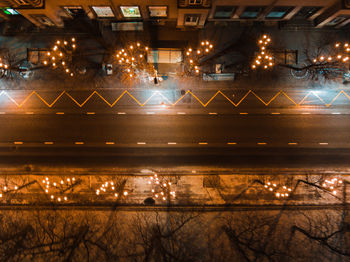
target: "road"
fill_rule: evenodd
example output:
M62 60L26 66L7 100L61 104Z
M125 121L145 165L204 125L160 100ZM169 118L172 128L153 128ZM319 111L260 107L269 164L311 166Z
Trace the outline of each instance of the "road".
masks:
M46 114L25 115L21 114L0 115L1 130L0 134L1 158L0 163L44 163L78 164L129 165L214 165L248 167L262 167L329 166L346 167L350 162L350 123L348 115L207 115L134 115L100 114L91 115L71 114L60 115Z

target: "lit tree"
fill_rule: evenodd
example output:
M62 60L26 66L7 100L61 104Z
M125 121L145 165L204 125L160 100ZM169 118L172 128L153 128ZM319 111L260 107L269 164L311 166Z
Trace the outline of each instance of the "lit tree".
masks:
M262 68L266 70L272 68L274 64L274 59L269 48L270 43L271 45L271 39L268 35L264 34L258 41L259 51L254 60L252 65L252 69Z
M151 175L148 182L152 187L152 193L154 198L159 199L163 201L174 199L175 199L176 195L176 192L172 188L173 183L172 183L170 178L167 178L163 176L159 176L155 173L152 177Z
M193 74L193 73L198 75L200 72L200 63L201 59L208 55L209 53L213 51L213 44L212 44L208 41L202 41L200 45L197 49L192 49L194 48L190 47L186 50L185 57L185 69L189 74Z

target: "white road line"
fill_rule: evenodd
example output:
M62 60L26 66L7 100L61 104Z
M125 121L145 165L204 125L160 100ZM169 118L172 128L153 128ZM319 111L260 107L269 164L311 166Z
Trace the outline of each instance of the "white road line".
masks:
M17 142L13 142L15 143L13 144L20 145L24 143L20 141L16 141Z
M34 114L34 112L25 112L25 114Z
M90 115L94 115L96 113L94 112L88 112L85 114Z
M229 142L226 144L231 145L236 145L238 143L234 142Z
M169 145L176 145L178 143L174 142L168 142Z
M78 141L74 143L77 145L83 145L84 143L85 142Z
M328 143L320 142L322 143L318 143L321 145L328 145Z
M43 143L46 145L51 145L55 143L53 142L48 141Z
M309 115L311 113L308 112L304 112L300 114L306 115Z
M333 112L332 114L338 115L342 113L339 112Z
M183 112L177 112L177 114L181 115L185 115L187 113Z
M155 112L147 112L147 114L155 114Z
M121 115L125 115L127 113L123 112L119 112L116 114Z
M275 115L279 115L281 113L277 112L273 112L270 114Z
M299 144L295 142L292 142L288 143L288 145L295 145Z
M106 142L106 145L114 145L116 143L114 142Z
M247 115L249 113L245 112L240 112L239 114L243 115Z
M202 145L207 145L209 143L205 142L200 142L197 144Z
M64 112L56 112L57 115L64 115Z
M256 144L261 145L266 145L268 143L263 142L259 142Z
M210 112L209 115L217 115L217 113L215 112Z
M6 114L6 112L0 112L0 114Z
M145 145L147 143L145 142L137 142L138 145Z

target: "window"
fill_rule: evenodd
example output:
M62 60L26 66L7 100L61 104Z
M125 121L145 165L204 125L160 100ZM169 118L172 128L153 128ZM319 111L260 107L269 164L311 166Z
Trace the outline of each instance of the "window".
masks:
M43 25L48 26L54 26L55 24L45 15L38 14L36 15L31 15L31 17L32 17L38 22Z
M271 11L266 15L266 18L271 19L280 19L287 15L294 7L286 6L274 6Z
M322 7L318 6L309 6L301 8L299 12L298 12L296 16L307 18L311 17L312 16L319 11Z
M127 18L140 18L141 16L141 14L138 6L121 6L121 11L124 17Z
M167 17L167 6L150 6L148 7L149 11L149 16L152 17L157 17L155 18L161 17L159 18L163 17Z
M10 8L2 8L2 11L7 15L19 15L19 12L14 9Z
M219 19L228 19L232 17L234 12L236 8L237 7L229 6L216 6L214 17L214 18Z
M95 13L98 18L113 18L115 17L113 12L110 6L92 6L92 10L93 9Z
M63 9L70 15L75 16L80 15L84 15L85 13L84 9L80 6L64 6Z
M350 16L348 15L341 15L343 16L338 16L336 17L332 20L325 25L327 26L334 26L339 24L349 18L350 18Z
M245 19L253 19L258 17L258 16L262 11L264 7L260 6L249 6L247 7L246 7L240 17L240 18Z
M189 15L185 15L184 25L187 26L197 26L199 21L200 15L194 14L187 14Z
M202 0L189 0L189 4L192 5L201 5L202 4Z

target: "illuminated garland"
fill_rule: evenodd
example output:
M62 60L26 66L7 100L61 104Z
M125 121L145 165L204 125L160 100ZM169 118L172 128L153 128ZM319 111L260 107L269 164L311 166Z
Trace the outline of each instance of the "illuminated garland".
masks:
M154 176L150 176L148 183L149 184L153 186L152 190L153 195L156 199L160 199L164 201L171 198L171 197L174 198L176 197L176 192L171 189L171 187L172 183L163 177L159 178L157 174L152 175Z
M268 47L271 43L271 38L267 35L265 34L258 40L259 52L256 56L252 65L252 69L256 69L260 67L264 69L268 69L272 67L274 64L273 59L274 61L274 59L271 53L269 52Z
M277 198L283 197L281 198L288 197L289 197L292 190L293 189L289 188L286 186L277 185L276 183L267 182L264 186L265 189L271 192L275 192L274 193Z
M129 78L140 77L143 72L150 76L154 77L157 74L155 68L151 65L147 63L147 53L149 49L147 46L143 46L138 42L116 51L115 57L117 60L120 70L123 74Z
M46 178L42 180L42 182L44 186L44 190L46 194L50 194L50 197L51 201L57 201L59 202L64 201L68 201L68 197L66 195L66 191L67 191L75 186L78 182L75 178L75 177L70 178L66 178L65 180L61 179L60 181L51 181L47 176Z
M336 43L334 47L336 48L333 50L331 50L335 53L333 56L331 55L328 56L322 55L317 58L314 58L313 61L316 65L325 65L329 63L335 63L342 62L344 63L349 61L350 46L349 43Z
M192 49L191 47L186 50L185 61L188 63L189 67L189 71L190 73L195 72L197 75L200 71L199 63L200 61L199 60L213 51L213 44L212 44L208 41L202 41L200 46L196 49Z
M343 181L341 179L335 178L333 178L329 180L327 179L325 179L322 184L322 187L328 191L335 195L337 194L336 188L337 188L343 184Z
M108 181L104 183L96 190L96 195L107 194L113 194L116 199L119 196L118 191L119 189L120 191L120 185L117 183L112 181ZM128 191L124 190L123 193L123 194L125 198L128 194Z
M65 73L70 74L68 75L73 76L74 74L71 67L72 61L72 55L74 51L75 51L77 46L75 37L70 39L72 40L66 41L67 40L60 41L62 40L57 40L54 46L51 51L46 52L47 57L48 58L42 62L46 66L51 66L55 69L57 68L61 68L63 69Z

